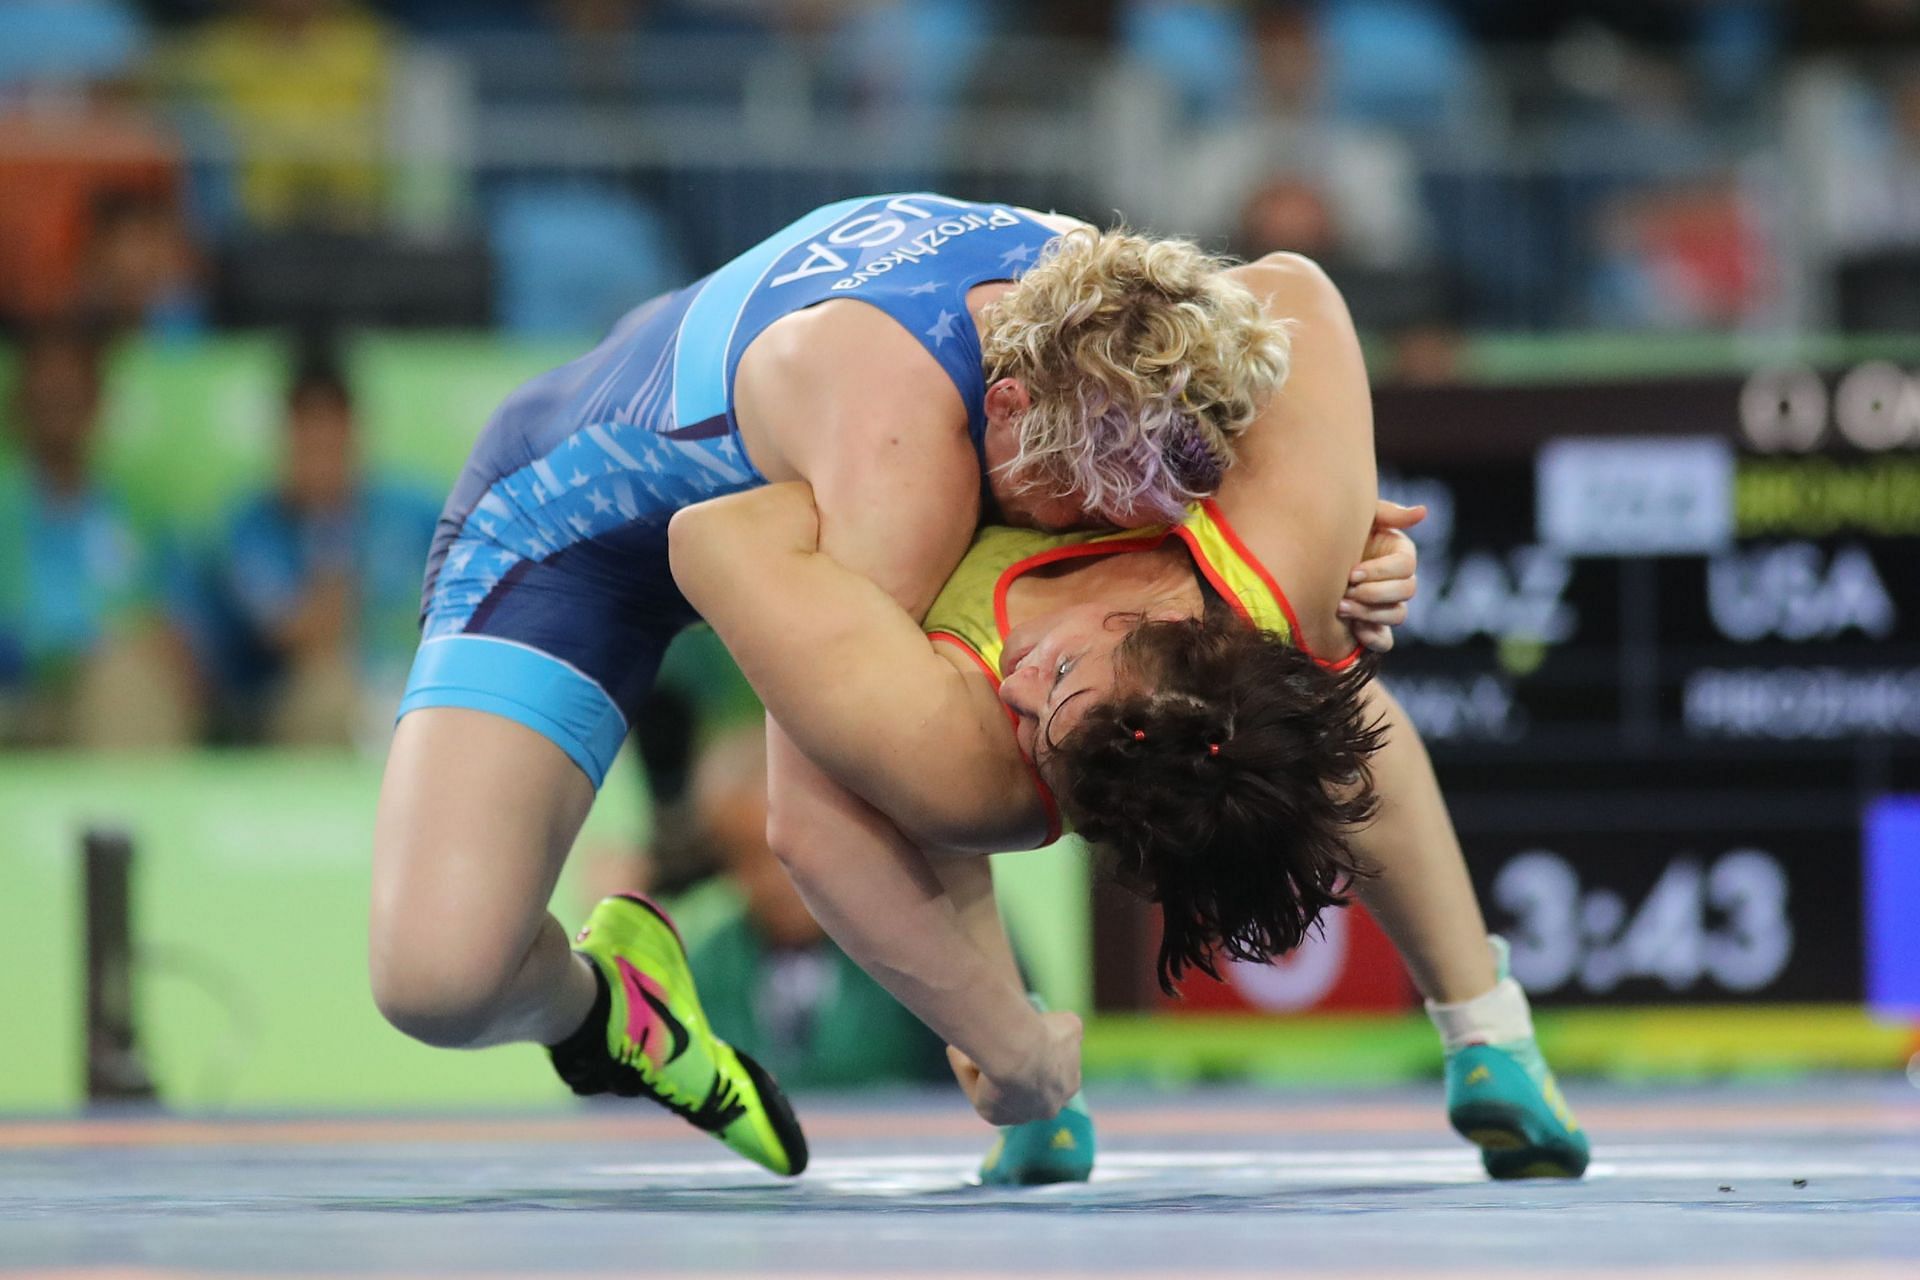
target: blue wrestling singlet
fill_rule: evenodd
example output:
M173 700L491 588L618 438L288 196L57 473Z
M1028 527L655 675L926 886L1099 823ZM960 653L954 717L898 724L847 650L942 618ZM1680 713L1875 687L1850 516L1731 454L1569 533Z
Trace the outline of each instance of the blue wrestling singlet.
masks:
M400 710L457 706L488 711L526 724L558 744L599 786L652 682L668 642L696 617L673 583L668 563L667 522L683 506L765 483L743 449L731 405L734 376L743 352L766 327L787 314L838 297L877 306L913 334L959 389L977 449L984 429L984 382L978 338L964 299L982 282L1018 278L1056 232L1019 209L922 193L854 199L817 209L691 286L640 305L595 350L516 389L491 417L441 515L426 573L422 640Z

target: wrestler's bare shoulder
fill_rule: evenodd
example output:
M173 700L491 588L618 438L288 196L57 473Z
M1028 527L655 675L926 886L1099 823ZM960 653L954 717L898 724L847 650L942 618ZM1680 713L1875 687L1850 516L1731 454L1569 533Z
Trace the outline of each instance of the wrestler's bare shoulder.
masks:
M865 378L904 376L948 382L939 365L913 334L887 312L875 306L849 298L828 300L781 316L756 337L743 353L735 381L765 376L792 378L809 373L833 378L853 373Z
M754 339L743 355L734 380L734 412L750 455L769 479L790 479L808 473L801 457L826 436L850 431L920 429L965 434L967 411L950 378L914 336L881 309L850 299L835 299L781 317Z

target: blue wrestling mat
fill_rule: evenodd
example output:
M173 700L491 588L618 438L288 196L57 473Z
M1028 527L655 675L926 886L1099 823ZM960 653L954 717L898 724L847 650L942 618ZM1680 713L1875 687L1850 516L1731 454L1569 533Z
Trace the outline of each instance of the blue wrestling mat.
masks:
M1594 1139L1593 1167L1584 1182L1489 1183L1473 1152L1444 1129L1439 1088L1371 1094L1093 1094L1102 1130L1100 1166L1091 1184L1014 1191L969 1185L989 1134L950 1094L892 1095L872 1104L802 1099L816 1159L799 1181L770 1178L671 1120L628 1104L518 1117L192 1119L131 1112L67 1121L0 1121L0 1273L141 1277L199 1274L527 1274L723 1277L1244 1277L1289 1275L1408 1280L1502 1276L1884 1280L1920 1276L1920 1092L1903 1082L1811 1081L1790 1087L1649 1089L1573 1084L1569 1090Z

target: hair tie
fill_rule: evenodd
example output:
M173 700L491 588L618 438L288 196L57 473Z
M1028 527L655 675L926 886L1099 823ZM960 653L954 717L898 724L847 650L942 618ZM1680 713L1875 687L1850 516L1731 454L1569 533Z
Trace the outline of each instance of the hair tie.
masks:
M1208 744L1208 753L1209 757L1218 757L1222 745L1218 742L1213 742Z
M1147 735L1144 729L1135 729L1132 734L1133 739L1137 742L1142 742L1146 740Z

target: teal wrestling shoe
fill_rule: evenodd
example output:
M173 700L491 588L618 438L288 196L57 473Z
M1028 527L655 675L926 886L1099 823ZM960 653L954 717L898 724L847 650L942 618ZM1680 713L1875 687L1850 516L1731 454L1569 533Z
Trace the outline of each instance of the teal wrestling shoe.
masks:
M1472 1001L1451 1005L1427 1004L1446 1045L1445 1082L1449 1121L1454 1129L1481 1149L1483 1164L1491 1178L1501 1180L1544 1177L1579 1178L1589 1162L1590 1142L1565 1100L1535 1040L1524 992L1508 973L1508 944L1497 936L1492 939L1500 982L1491 992Z
M1589 1161L1589 1141L1561 1094L1553 1075L1533 1040L1499 1045L1470 1045L1447 1057L1446 1080L1449 1122L1458 1133L1481 1148L1483 1165L1491 1177L1498 1180L1529 1178L1579 1178Z
M980 1169L981 1184L989 1186L1027 1186L1089 1181L1095 1160L1096 1146L1094 1123L1082 1092L1077 1092L1055 1118L1001 1128ZM1037 1011L1047 1012L1047 1004L1041 996L1031 993L1028 999Z
M980 1169L981 1184L989 1186L1027 1186L1069 1182L1089 1181L1096 1155L1094 1124L1082 1093L1077 1093L1055 1118L1002 1128Z

